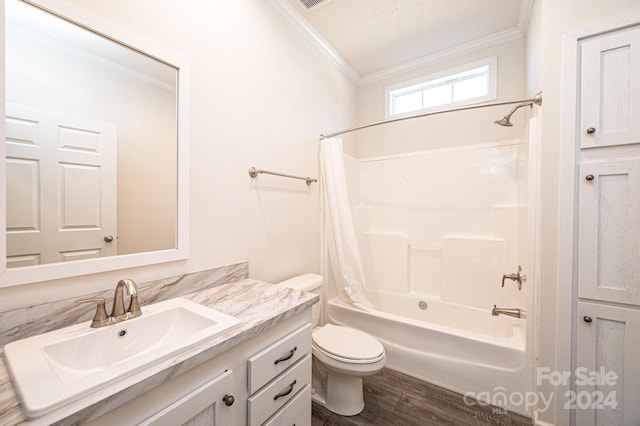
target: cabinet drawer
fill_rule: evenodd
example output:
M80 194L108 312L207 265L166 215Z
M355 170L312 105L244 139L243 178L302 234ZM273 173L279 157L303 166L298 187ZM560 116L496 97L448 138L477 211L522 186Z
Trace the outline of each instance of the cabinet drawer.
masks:
M306 384L305 388L300 391L272 417L268 421L264 423L264 426L287 426L291 425L300 426L311 426L311 386Z
M305 357L276 379L248 399L248 422L250 426L260 425L291 399L301 389L311 381L311 355L307 354Z
M311 346L311 324L307 324L280 340L271 345L255 355L248 360L248 388L250 394L255 392L279 374L310 352Z

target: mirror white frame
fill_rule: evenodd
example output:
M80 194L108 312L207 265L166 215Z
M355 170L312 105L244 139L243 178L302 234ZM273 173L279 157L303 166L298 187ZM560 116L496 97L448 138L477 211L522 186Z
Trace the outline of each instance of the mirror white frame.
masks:
M187 259L188 255L189 238L189 135L188 131L189 117L189 70L185 60L177 54L169 51L122 29L98 17L79 10L64 2L53 0L20 0L74 23L86 29L159 60L176 68L178 72L177 108L178 112L178 166L177 235L176 248L164 250L66 262L7 269L6 224L6 186L5 143L0 144L0 198L3 202L3 206L0 210L0 221L3 230L0 234L0 288L24 284L122 269ZM0 55L2 62L0 69L0 88L2 95L0 110L3 118L6 114L5 85L5 51L4 43L0 43ZM5 19L5 0L0 0L0 19L4 31ZM5 141L5 119L0 121L0 139Z

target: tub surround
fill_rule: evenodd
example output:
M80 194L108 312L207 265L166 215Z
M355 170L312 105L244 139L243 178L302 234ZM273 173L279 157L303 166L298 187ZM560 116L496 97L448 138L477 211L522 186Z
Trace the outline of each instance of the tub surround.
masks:
M47 424L77 424L105 413L168 380L210 359L303 311L318 301L319 296L243 277L238 280L224 284L218 280L209 280L213 276L220 277L221 270L209 275L203 272L174 279L160 280L141 300L143 315L145 304L180 296L236 317L241 320L241 325L178 356L165 361L150 371L146 370L135 374L124 382L107 386L99 391L82 398L77 402L40 419ZM4 358L0 357L0 424L12 425L26 421L4 365ZM16 325L22 333L13 333L13 340L48 331L40 326L31 325L28 329L31 333L25 333L26 328ZM232 267L226 272L236 271L224 277L246 274L246 264ZM35 315L31 315L26 325L34 323ZM54 315L57 308L44 313ZM70 319L81 318L76 314L71 314ZM70 324L57 324L56 329ZM38 324L47 322L44 318Z

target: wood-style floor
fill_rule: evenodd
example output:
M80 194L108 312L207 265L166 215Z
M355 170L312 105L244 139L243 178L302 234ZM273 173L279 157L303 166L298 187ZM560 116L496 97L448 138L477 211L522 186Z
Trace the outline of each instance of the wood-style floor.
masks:
M393 426L471 426L484 425L517 426L532 425L532 419L496 407L465 404L462 395L386 368L378 374L363 379L365 407L361 413L355 416L344 417L333 413L313 402L312 415L312 426L355 426L370 425Z

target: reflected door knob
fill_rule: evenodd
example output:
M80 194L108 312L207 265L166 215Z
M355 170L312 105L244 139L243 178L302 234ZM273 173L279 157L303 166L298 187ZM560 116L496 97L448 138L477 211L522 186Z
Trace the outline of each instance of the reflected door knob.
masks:
M583 319L584 322L587 323L592 323L593 320L592 319L590 316L584 316Z
M115 238L111 235L108 235L104 237L104 241L108 243L112 242L114 239Z
M588 175L584 178L588 181L593 181L595 178L595 176L591 174Z
M595 133L596 131L597 130L593 127L590 127L586 130L587 134L591 135Z

